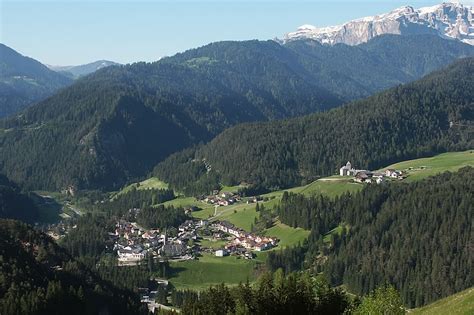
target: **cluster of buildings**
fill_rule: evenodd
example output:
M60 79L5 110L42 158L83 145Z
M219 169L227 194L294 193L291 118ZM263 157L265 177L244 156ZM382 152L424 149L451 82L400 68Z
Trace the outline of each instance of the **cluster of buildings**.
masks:
M123 220L119 220L116 224L115 231L109 233L109 240L113 242L113 250L117 253L119 264L136 263L144 259L149 255L153 255L153 252L158 250L161 246L163 242L162 237L159 230L150 230L148 231L140 227L136 223Z
M193 259L195 252L195 247L188 245L190 240L197 240L197 235L196 231L198 223L195 226L194 221L189 220L179 227L179 231L177 236L169 236L166 230L161 231L157 229L153 229L147 230L139 226L134 222L129 222L121 219L116 225L114 232L109 233L109 239L113 241L113 250L117 253L119 265L123 265L136 264L150 256L154 258L168 258L186 260ZM193 222L192 225L189 221Z
M237 194L229 192L224 192L214 191L213 194L212 194L208 196L204 196L202 199L203 202L219 206L226 206L231 205L237 202L241 201L241 196Z
M353 168L350 162L348 162L340 168L339 173L340 176L353 176L354 181L360 183L375 183L380 184L384 182L386 178L399 179L404 179L405 177L402 171L397 170L393 169L388 169L382 172L376 172L365 170L357 170Z
M109 233L109 241L113 242L113 250L117 253L119 265L132 265L137 264L151 256L158 259L163 258L181 260L186 260L193 259L198 256L202 250L208 250L217 256L238 255L251 260L254 256L253 251L263 251L277 246L279 240L277 238L258 235L249 233L242 229L235 226L227 221L217 221L211 224L206 220L187 220L179 226L174 236L170 236L166 230L161 231L157 229L147 230L141 227L134 222L129 222L125 220L121 220L116 223L115 231ZM224 247L215 251L211 249L202 248L197 241L203 237L203 235L212 235L213 239L229 241Z
M246 254L250 251L263 251L277 246L279 240L274 237L270 237L262 236L247 232L242 229L235 226L227 221L218 221L213 224L213 227L217 230L232 236L231 241L226 245L224 249L217 250L215 253L216 256L223 256L234 252L241 253L248 258L248 256L252 257L252 254Z

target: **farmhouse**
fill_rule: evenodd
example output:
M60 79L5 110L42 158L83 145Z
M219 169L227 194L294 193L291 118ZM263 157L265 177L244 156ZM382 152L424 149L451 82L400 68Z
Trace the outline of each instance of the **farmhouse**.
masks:
M364 171L359 171L355 176L354 180L357 182L362 183L369 183L371 182L372 174L368 172Z
M201 200L202 200L206 203L222 206L227 206L239 201L241 201L241 198L238 194L234 194L229 192L221 192L221 193L214 191L212 195L204 197L204 195Z
M185 208L184 207L185 213L186 214L190 214L188 213L194 212L200 210L197 206L190 206Z
M393 178L397 178L399 179L403 178L402 174L403 175L401 171L392 169L387 169L385 172L385 176Z
M230 198L234 195L232 193L228 192L222 192L221 195L222 198Z

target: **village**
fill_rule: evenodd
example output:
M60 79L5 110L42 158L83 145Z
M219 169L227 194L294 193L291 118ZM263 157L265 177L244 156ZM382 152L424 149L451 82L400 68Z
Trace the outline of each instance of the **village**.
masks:
M127 266L140 264L145 259L184 261L197 259L203 252L220 257L234 255L247 259L253 259L254 252L265 251L278 245L278 239L251 233L235 226L231 222L214 220L211 216L209 220L199 219L190 219L182 223L178 228L161 229L145 229L129 218L135 218L140 209L135 208L128 211L127 220L123 218L116 222L114 231L109 231L108 236L109 250L117 254L118 266ZM387 169L383 171L356 170L349 161L339 169L339 176L352 177L353 182L371 184L380 184L390 180L401 180L407 177L401 170ZM198 197L198 200L204 203L214 205L217 212L217 207L225 207L240 202L244 199L248 203L257 203L261 198L257 197L243 198L237 193L215 190L210 195ZM58 239L65 234L68 228L62 222L46 232L54 238ZM220 244L225 243L221 248L212 248L200 245L202 240ZM195 206L191 206L184 209L187 214L200 210Z
M253 259L254 252L265 251L278 245L278 239L250 233L238 227L227 221L219 221L212 217L208 220L200 219L190 219L181 224L178 228L162 229L145 229L129 218L135 218L140 209L136 208L128 210L127 221L123 218L116 222L114 231L108 231L108 249L117 254L118 266L136 265L146 259L169 260L181 261L197 259L203 253L213 254L218 257L234 255L247 259ZM381 184L389 180L402 180L406 178L406 174L400 170L388 169L381 171L374 171L355 169L349 161L339 169L339 175L345 177L352 177L353 182L369 184ZM256 197L242 198L238 193L215 190L209 195L196 198L202 202L216 207L225 207L244 201L248 203L258 203L262 198ZM66 220L48 227L45 231L56 240L63 237L72 226L66 226ZM221 244L225 241L223 248L212 248L200 245L202 240ZM199 210L195 205L184 208L186 215Z
M349 161L339 169L339 176L352 176L354 181L360 183L364 183L371 184L373 183L380 184L384 183L387 179L393 179L402 180L406 178L406 175L402 171L393 169L387 169L381 172L365 170L358 170L352 167L352 165Z
M214 213L206 219L193 218L193 213L202 210L198 204L190 205L182 209L190 217L178 226L161 229L148 229L138 224L136 218L142 209L136 208L130 209L116 221L113 229L108 231L107 252L115 254L118 268L147 264L152 260L156 262L163 262L198 261L204 255L211 255L217 259L225 259L228 255L244 260L254 260L258 252L269 250L278 246L280 239L249 232L225 220L218 220L218 208L223 208L240 203L252 204L266 201L264 197L260 196L242 197L239 193L214 190L208 195L199 196L196 200L207 205L212 205L215 209ZM349 161L339 169L339 175L357 183L372 184L380 184L392 180L401 180L406 178L407 173L394 169L388 169L381 171L375 171L355 169ZM146 304L150 310L168 307L162 304L164 294L165 299L169 288L167 279L153 278L152 285L147 288L138 288L142 302ZM47 227L48 234L56 239L64 237L68 230L76 228L75 221L62 220L58 223ZM79 217L73 210L72 215Z
M131 222L121 219L115 224L115 231L109 233L109 242L113 251L117 254L118 266L124 266L135 265L150 257L161 261L165 259L169 260L180 261L197 259L204 252L220 257L232 255L247 259L254 258L254 252L264 251L277 246L279 240L275 238L254 234L237 227L227 221L215 221L211 222L207 220L191 219L185 221L177 229L146 229L140 226L135 222ZM201 240L226 242L224 246L216 249L199 245ZM136 213L140 209L130 209L129 211Z

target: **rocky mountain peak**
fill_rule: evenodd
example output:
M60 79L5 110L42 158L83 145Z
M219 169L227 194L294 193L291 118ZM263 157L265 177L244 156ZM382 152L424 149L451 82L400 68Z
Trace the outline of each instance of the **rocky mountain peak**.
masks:
M411 35L416 34L436 34L444 38L459 40L470 45L474 45L474 12L473 7L459 3L443 3L438 5L416 9L411 6L404 6L387 13L353 20L341 25L325 27L318 27L308 24L302 25L294 32L287 33L281 41L285 42L302 39L312 39L325 44L333 45L338 43L342 43L350 45L357 45L366 42L374 37L386 34Z

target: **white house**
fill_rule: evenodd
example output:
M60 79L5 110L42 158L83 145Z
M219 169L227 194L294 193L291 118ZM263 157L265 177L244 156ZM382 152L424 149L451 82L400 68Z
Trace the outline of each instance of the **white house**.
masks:
M385 172L385 174L387 177L396 178L400 177L402 175L401 171L392 169L387 169Z
M382 176L378 176L374 178L376 179L375 180L377 184L382 184L384 181L384 177Z
M143 260L146 256L147 252L146 251L141 249L142 248L135 248L131 249L124 248L122 249L117 250L118 260L122 262L127 262L138 261Z
M220 257L228 256L226 255L228 254L227 251L224 249L220 249L215 251L215 256Z

